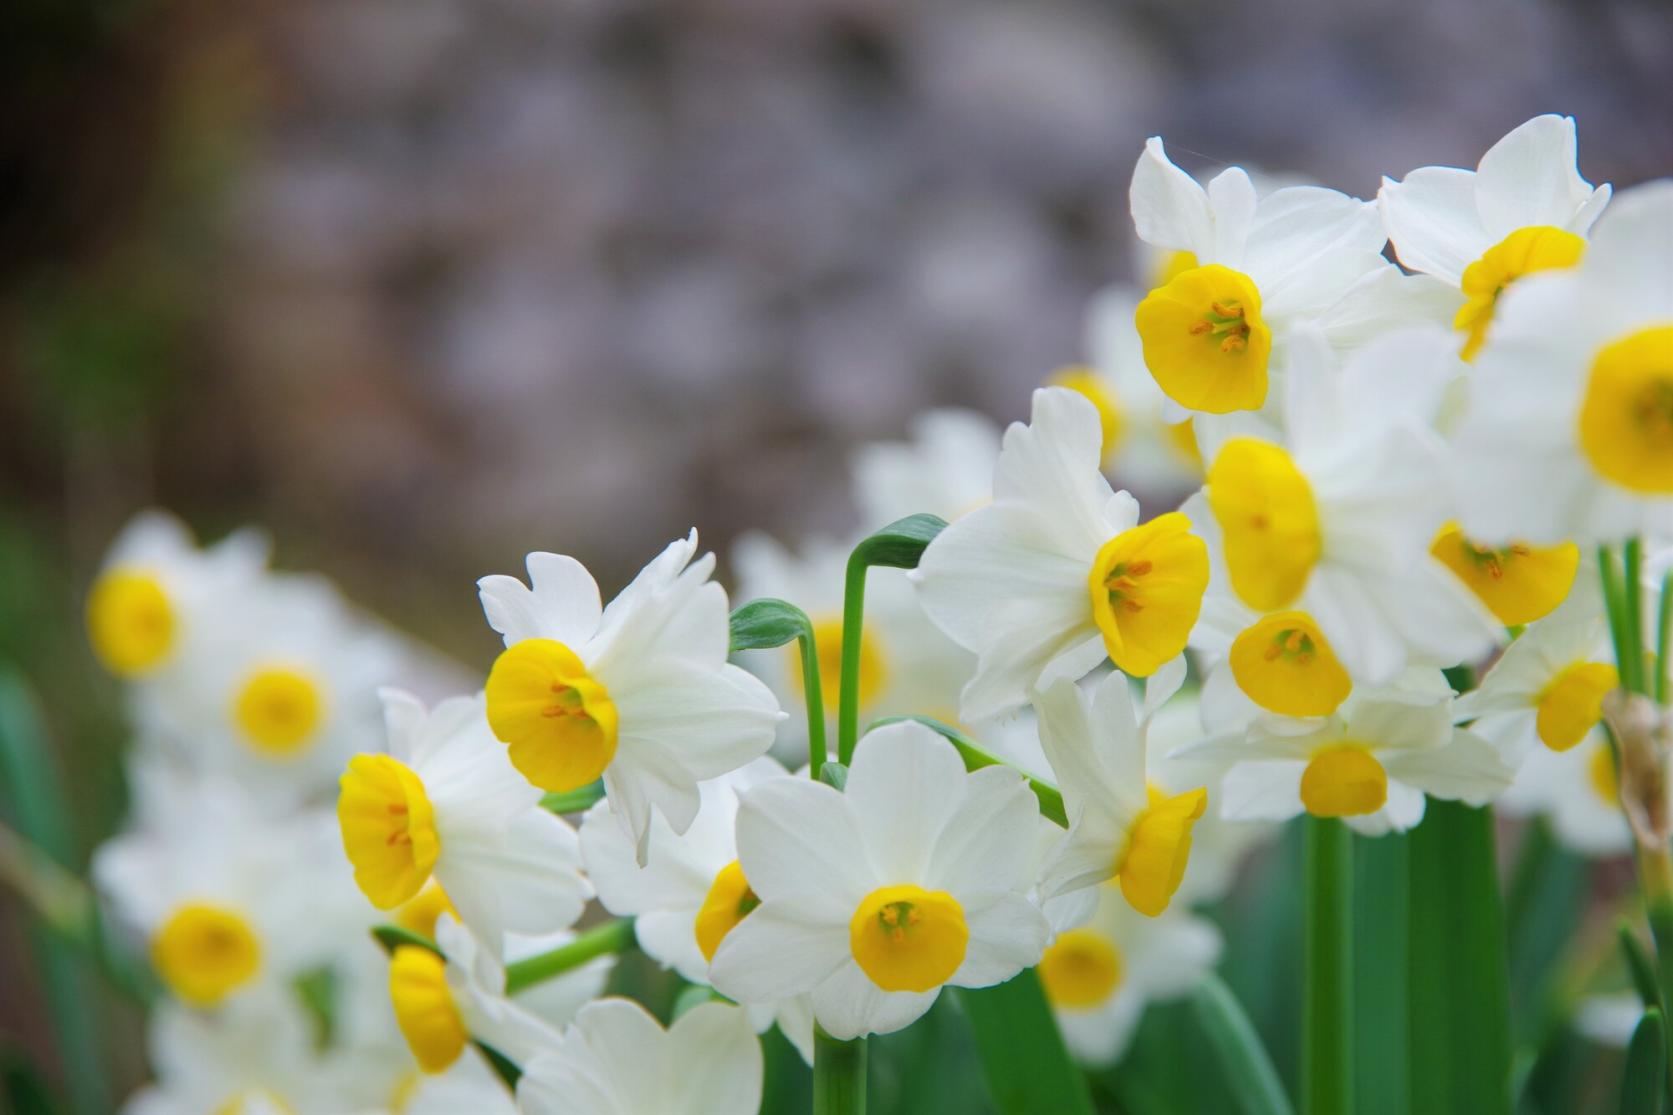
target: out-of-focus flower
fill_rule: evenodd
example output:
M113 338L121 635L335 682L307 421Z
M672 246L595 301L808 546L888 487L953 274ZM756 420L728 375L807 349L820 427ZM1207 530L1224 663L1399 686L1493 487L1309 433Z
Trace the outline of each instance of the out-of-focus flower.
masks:
M860 510L863 531L873 531L912 514L930 513L950 522L987 502L991 496L994 467L1000 448L1000 428L987 416L973 411L946 408L927 411L912 421L909 440L902 442L874 442L855 450L851 463L855 498Z
M768 751L782 713L767 686L727 660L730 635L726 592L712 580L713 554L695 560L696 531L668 546L604 609L597 584L576 559L539 552L528 556L530 586L508 576L483 577L478 584L486 617L507 643L486 681L487 715L495 735L509 746L510 761L535 785L554 791L577 789L602 776L619 821L632 836L643 861L653 808L680 834L692 823L700 803L696 783L734 769Z
M1562 845L1585 856L1600 857L1626 855L1634 846L1632 831L1622 809L1614 757L1602 732L1590 732L1574 747L1558 752L1540 746L1530 750L1518 769L1514 782L1497 801L1497 808L1507 816L1543 816ZM1485 736L1489 729L1478 728Z

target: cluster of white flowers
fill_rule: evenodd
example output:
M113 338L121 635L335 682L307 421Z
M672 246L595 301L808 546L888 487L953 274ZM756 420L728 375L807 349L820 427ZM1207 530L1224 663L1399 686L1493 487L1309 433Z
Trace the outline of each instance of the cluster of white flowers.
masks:
M1617 683L1594 546L1673 538L1673 181L1611 194L1579 178L1573 121L1540 116L1493 145L1475 171L1426 167L1385 183L1375 202L1304 184L1262 191L1237 167L1200 186L1151 139L1133 174L1131 211L1157 271L1147 293L1108 290L1090 313L1088 359L1035 391L1030 418L1001 433L982 416L946 410L921 417L908 443L866 447L853 464L860 533L788 547L751 536L735 552L741 599L781 597L805 612L826 714L836 714L844 639L857 646L860 724L879 723L824 773L792 770L818 735L797 643L730 656L729 601L694 533L668 545L609 604L579 561L531 553L526 574L479 581L486 621L506 642L480 693L434 704L385 688L379 736L373 689L411 673L410 653L347 614L321 586L264 572L260 547L243 535L200 553L164 522L145 518L121 539L90 599L89 624L99 657L130 681L142 739L136 830L101 853L98 877L177 1002L156 1014L158 1082L143 1110L750 1112L762 1097L760 1033L774 1024L810 1060L817 1029L840 1041L910 1026L946 987L987 988L1035 967L1071 1049L1089 1064L1118 1058L1147 1002L1188 992L1219 959L1220 934L1189 908L1223 896L1245 851L1277 822L1309 813L1374 836L1419 824L1429 797L1549 813L1559 836L1590 855L1629 847L1600 708ZM600 995L610 966L602 939L625 921L645 955L714 995L663 1030L641 1007ZM917 512L946 520L912 570L876 569L859 629L844 630L845 563L861 538ZM329 1042L313 1033L296 988L326 971L339 1001ZM385 962L363 930L390 917L407 929ZM337 854L320 793L339 774ZM592 898L619 921L576 933ZM387 987L381 1011L355 996ZM1460 679L1496 659L1476 689Z

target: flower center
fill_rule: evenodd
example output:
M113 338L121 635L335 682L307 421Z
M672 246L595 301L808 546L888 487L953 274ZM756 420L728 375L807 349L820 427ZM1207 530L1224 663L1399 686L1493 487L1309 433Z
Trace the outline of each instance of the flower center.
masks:
M354 755L341 779L337 810L346 854L354 868L355 881L378 909L392 909L417 896L427 880L442 848L430 802L422 782L409 767L390 756L379 754Z
M1107 463L1116 455L1126 426L1126 420L1116 392L1094 369L1084 366L1073 366L1058 370L1047 380L1048 385L1063 387L1077 392L1093 404L1099 416L1102 439L1102 460Z
M397 1024L420 1067L425 1073L439 1073L450 1067L462 1053L468 1040L468 1033L447 982L445 961L433 951L415 945L400 945L391 957L389 973L389 991Z
M253 979L259 970L262 956L259 939L246 919L230 909L207 904L191 903L178 908L154 936L150 947L151 961L160 978L179 999L195 1007L216 1006L230 993Z
M1616 666L1597 662L1575 662L1559 671L1536 697L1536 730L1541 741L1553 751L1565 751L1580 743L1601 718L1603 698L1619 684Z
M1552 226L1531 226L1516 230L1464 270L1460 284L1467 301L1455 314L1454 327L1468 334L1461 354L1464 360L1472 360L1484 342L1499 299L1505 289L1524 275L1539 271L1572 267L1579 262L1585 248L1584 238Z
M1286 716L1307 717L1330 715L1351 692L1351 679L1335 655L1329 643L1309 616L1295 610L1266 615L1238 635L1229 652L1230 669L1240 689L1261 708Z
M1182 652L1198 616L1210 573L1204 541L1190 533L1190 519L1178 512L1170 512L1115 536L1101 547L1091 567L1088 581L1093 619L1103 636L1106 651L1117 667L1134 676L1147 676Z
M140 570L119 568L102 575L92 588L87 602L86 619L90 640L96 656L109 671L123 677L139 677L152 671L164 662L175 645L176 623L171 602L158 579Z
M1183 878L1190 854L1193 824L1205 814L1208 792L1202 787L1169 798L1154 785L1148 788L1148 805L1130 831L1126 845L1117 861L1115 873L1124 896L1133 908L1148 916L1156 917L1166 909Z
M855 961L876 986L887 992L925 992L939 987L954 975L965 958L969 934L961 904L949 894L912 885L894 885L876 889L861 902L850 922L850 945Z
M733 861L718 872L696 917L695 926L696 940L705 960L712 961L715 953L726 935L760 904L760 900L750 887L738 861Z
M319 686L306 674L289 668L269 667L257 671L249 676L234 702L233 716L245 740L253 749L270 757L281 758L293 756L307 748L314 740L324 717L324 703Z
M1246 603L1262 612L1286 608L1300 595L1322 552L1322 538L1317 510L1309 482L1283 448L1254 438L1238 437L1225 442L1208 473L1208 501L1223 534L1226 566L1233 588Z
M1138 306L1135 317L1147 367L1163 391L1181 405L1194 410L1218 413L1259 408L1267 395L1271 333L1261 316L1261 294L1246 274L1213 264L1184 270L1153 291Z
M819 667L821 696L827 715L836 708L840 689L842 628L840 615L813 619L814 644ZM888 663L871 625L865 628L861 636L858 695L859 704L862 709L872 706L882 695L889 681ZM798 692L805 696L799 646L794 640L784 649L789 661L789 673Z
M530 782L544 790L558 792L576 789L597 780L612 761L617 745L618 712L605 687L590 675L579 657L563 643L548 639L527 639L508 647L495 661L485 687L488 720L496 737L508 744L509 759Z
M1045 952L1037 968L1047 997L1053 1007L1070 1010L1084 1010L1101 1006L1119 989L1123 974L1122 957L1114 942L1104 935L1088 928L1079 928L1062 933Z
M1673 494L1673 325L1662 325L1637 331L1602 348L1594 358L1579 416L1579 441L1582 449L1601 476L1634 492L1650 495Z
M1600 745L1594 748L1588 762L1589 783L1594 792L1609 807L1618 807L1620 803L1619 782L1613 755L1608 747Z
M1308 813L1320 817L1340 817L1370 814L1381 808L1387 800L1387 774L1381 763L1363 747L1350 743L1320 751L1312 757L1301 778L1300 795Z
M1499 548L1484 547L1465 537L1454 522L1442 527L1431 545L1431 554L1444 565L1506 626L1520 626L1547 615L1567 597L1579 565L1579 549L1571 542L1542 548L1518 542Z

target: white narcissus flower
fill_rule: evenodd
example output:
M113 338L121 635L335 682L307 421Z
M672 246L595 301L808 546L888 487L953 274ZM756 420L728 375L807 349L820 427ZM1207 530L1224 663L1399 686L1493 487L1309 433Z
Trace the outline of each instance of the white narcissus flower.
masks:
M86 602L86 620L90 642L101 664L116 675L135 681L156 676L177 663L180 650L195 634L202 618L261 578L269 555L266 537L249 530L240 531L207 548L199 550L186 527L171 515L148 510L135 516L114 540Z
M1225 428L1223 441L1204 440L1209 466L1207 488L1184 506L1208 543L1213 574L1193 646L1228 660L1240 691L1261 708L1287 716L1326 716L1345 699L1353 682L1376 685L1388 682L1408 663L1448 666L1475 658L1490 649L1498 630L1485 610L1428 549L1448 514L1442 446L1428 424L1461 366L1442 331L1430 328L1389 334L1352 354L1341 368L1318 333L1297 333L1283 407L1283 435L1251 420L1246 434Z
M1033 694L1042 743L1064 797L1070 828L1041 869L1041 896L1049 899L1114 880L1127 903L1151 918L1163 913L1182 882L1190 855L1193 826L1208 808L1207 791L1201 785L1172 795L1153 783L1147 772L1146 742L1125 675L1110 673L1086 693L1071 680L1061 679L1046 691ZM1176 667L1152 677L1156 708L1176 690L1185 673L1182 658Z
M487 726L482 696L449 698L427 712L416 698L396 690L384 690L389 753L356 755L342 776L337 811L343 844L362 892L378 909L394 909L417 897L433 875L464 922L497 952L507 933L542 934L569 926L579 917L592 889L580 873L577 835L565 820L539 807L541 794L517 773Z
M487 576L478 581L485 616L507 645L492 668L486 687L488 720L518 769L531 782L548 791L571 791L602 777L619 821L632 836L643 861L653 808L661 812L676 833L685 832L699 809L697 783L741 766L769 750L782 712L765 684L727 660L730 632L726 591L711 579L713 554L694 560L697 532L669 545L605 608L596 583L581 564L571 557L540 552L528 555L530 586L508 576Z
M703 1003L685 1012L665 1031L641 1005L626 999L608 998L587 1005L564 1035L561 1044L525 1063L517 1094L520 1109L528 1115L755 1115L762 1099L764 1063L760 1045L742 1010L724 1003Z
M1634 535L1665 536L1673 532L1673 181L1662 180L1624 191L1598 222L1579 266L1527 276L1502 296L1489 340L1474 362L1467 410L1455 433L1454 479L1464 528L1484 543L1616 542Z
M1561 752L1539 747L1531 749L1518 770L1513 784L1498 800L1495 807L1506 816L1541 816L1547 819L1560 844L1584 856L1601 857L1625 855L1633 849L1633 835L1621 805L1614 757L1602 731L1588 733L1579 744Z
M1101 435L1097 410L1081 395L1062 387L1036 390L1030 425L1014 424L1007 430L995 475L993 502L950 525L928 546L914 574L926 612L943 631L978 657L977 670L961 694L961 716L971 722L1012 710L1026 703L1029 690L1059 677L1078 679L1107 658L1128 674L1146 677L1180 654L1196 619L1209 572L1206 551L1185 515L1171 512L1139 525L1139 506L1130 494L1113 492L1099 469Z
M1147 1004L1186 995L1211 971L1222 950L1221 935L1211 922L1173 909L1153 919L1137 914L1113 886L1100 886L1097 908L1089 923L1059 935L1047 949L1038 967L1042 985L1066 1044L1078 1060L1095 1067L1111 1064L1122 1056Z
M1259 198L1247 174L1236 166L1219 174L1205 190L1167 158L1161 139L1151 138L1137 163L1131 186L1131 208L1139 238L1157 247L1192 253L1196 265L1178 273L1139 302L1135 318L1147 365L1164 393L1187 410L1219 414L1261 408L1266 400L1272 368L1292 329L1330 310L1357 282L1388 268L1380 253L1386 239L1374 205L1319 187L1286 187Z
M1423 817L1426 795L1482 806L1509 786L1513 772L1491 743L1453 725L1452 694L1438 671L1413 670L1388 689L1356 691L1332 716L1304 720L1262 715L1247 730L1185 746L1178 755L1222 764L1226 772L1221 783L1222 811L1227 818L1281 821L1306 813L1319 817L1339 817L1361 834L1373 836L1413 828Z
M863 531L871 532L912 514L929 513L950 522L987 502L991 495L993 470L1000 446L1000 428L988 416L969 410L945 408L926 411L912 420L910 441L869 443L855 450L851 462L855 499L859 506Z
M930 623L904 570L874 569L868 577L861 642L858 693L860 723L868 723L885 716L923 713L956 720L959 691L975 666L971 655ZM795 554L765 535L752 533L740 539L732 552L739 596L747 601L765 597L784 599L806 611L813 627L829 741L834 740L841 671L842 613L846 563L854 545L811 539ZM799 644L794 641L780 648L742 652L736 661L765 681L789 715L779 726L774 753L789 764L808 763L807 715ZM991 466L983 483L991 484Z
M1003 982L1038 961L1050 930L1044 917L1024 896L1033 881L1040 819L1037 804L1019 773L995 766L967 774L954 746L923 724L905 722L873 730L859 742L843 793L809 779L773 779L745 793L736 820L740 865L761 903L723 939L710 970L715 988L741 1002L762 1002L812 992L815 1021L841 1040L902 1029L928 1010L944 985L981 987Z
M594 806L583 819L579 835L583 862L603 906L615 915L635 917L634 931L641 950L661 965L675 969L687 982L708 984L710 961L724 938L759 902L740 866L733 829L740 795L765 781L791 777L774 759L763 757L730 774L700 784L702 803L695 820L683 836L675 836L664 821L653 820L646 865L638 866L633 846L611 814L608 798ZM811 1003L806 995L778 1003L750 1004L747 1008L756 1031L764 1031L776 1021L786 1037L811 1064L813 1035Z
M1578 174L1576 129L1572 118L1544 114L1513 129L1485 153L1475 171L1437 166L1414 169L1402 182L1385 178L1377 200L1396 257L1409 269L1435 277L1460 290L1467 299L1455 316L1454 326L1465 333L1464 357L1473 358L1486 338L1499 297L1528 273L1571 267L1585 254L1585 235L1610 198L1611 186L1593 188Z

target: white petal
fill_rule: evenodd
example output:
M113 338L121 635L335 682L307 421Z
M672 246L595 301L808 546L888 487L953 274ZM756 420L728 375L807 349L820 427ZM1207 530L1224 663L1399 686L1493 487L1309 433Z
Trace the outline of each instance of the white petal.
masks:
M922 884L929 882L931 857L938 840L963 801L967 774L955 747L924 724L908 721L875 729L858 741L844 794L878 877L892 882Z
M755 1115L761 1104L764 1065L760 1044L741 1009L712 1001L694 1007L675 1021L668 1031L667 1079L674 1084L679 1100L678 1111L695 1115Z
M1300 797L1300 783L1307 764L1304 760L1276 760L1238 763L1228 771L1222 783L1222 816L1229 820L1287 820L1306 811Z
M845 926L859 902L877 886L878 877L865 855L867 846L847 797L831 787L808 779L775 779L752 788L742 795L737 816L737 848L740 862L753 890L764 899L788 898L819 903L828 917L840 919Z
M1565 228L1592 194L1591 186L1580 177L1574 119L1555 115L1545 115L1531 119L1510 132L1485 153L1478 167L1476 201L1483 224L1494 243L1521 227L1543 225Z
M923 993L885 992L878 988L851 959L816 989L813 998L815 1018L820 1026L838 1040L851 1040L867 1033L888 1033L905 1028L929 1010L939 993L939 989Z
M1461 284L1463 271L1496 241L1490 240L1475 206L1476 176L1472 171L1449 167L1425 167L1409 173L1402 183L1385 178L1378 199L1385 228L1399 260L1407 269L1436 276L1455 288Z
M1138 236L1147 243L1166 249L1191 251L1206 259L1213 246L1213 220L1205 192L1190 176L1170 162L1160 137L1151 137L1137 163L1130 189L1130 205Z
M714 956L709 975L714 987L739 1002L772 1002L814 990L843 963L850 963L848 918L838 922L813 915L796 899L765 900L725 936Z
M943 793L957 799L957 809L939 833L929 855L925 875L931 888L946 890L965 903L1000 892L1019 892L1027 888L1037 854L1031 838L1038 831L1039 815L1038 802L1018 772L996 765L962 776L965 782L963 794L954 794L949 786L927 788L925 794Z
M1038 909L1020 895L1009 895L979 911L966 911L969 938L964 961L948 982L962 987L987 987L1009 980L1023 969L1039 963L1050 934L1050 925Z

